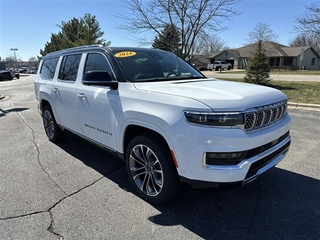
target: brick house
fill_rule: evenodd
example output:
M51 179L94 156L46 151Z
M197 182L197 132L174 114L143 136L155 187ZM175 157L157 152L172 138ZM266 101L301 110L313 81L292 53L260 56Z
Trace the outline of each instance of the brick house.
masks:
M304 47L289 47L284 45L269 41L265 41L263 45L266 50L266 55L267 55L270 68L274 69L295 70L302 68L308 70L320 70L320 57L315 51L312 47L308 46ZM209 61L212 63L215 61L225 61L231 63L234 69L245 69L251 56L252 56L255 51L255 44L250 44L236 49L224 50L213 55L209 57Z

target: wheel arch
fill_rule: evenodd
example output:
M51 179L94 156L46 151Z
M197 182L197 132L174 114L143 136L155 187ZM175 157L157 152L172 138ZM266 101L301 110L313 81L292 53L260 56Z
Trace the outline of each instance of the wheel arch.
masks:
M147 133L151 133L157 136L165 143L169 150L170 150L170 147L167 141L163 135L156 131L152 129L145 127L137 125L132 124L127 126L125 131L122 143L122 150L124 154L124 158L125 158L126 150L130 141L135 137L139 135Z
M49 105L51 108L52 109L50 102L44 99L42 99L40 103L40 109L43 114L43 109L47 106Z

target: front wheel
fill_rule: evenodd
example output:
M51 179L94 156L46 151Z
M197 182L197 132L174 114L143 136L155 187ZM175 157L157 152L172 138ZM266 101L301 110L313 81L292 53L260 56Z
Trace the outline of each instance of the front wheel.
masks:
M152 133L149 133L140 135L132 139L128 146L126 153L126 166L131 181L135 189L143 199L151 203L161 204L166 202L175 197L179 194L181 187L177 172L171 155L168 146L162 138Z
M44 107L43 114L43 122L46 134L48 138L51 142L58 142L64 140L67 134L67 133L60 128L56 122L51 107L48 105Z

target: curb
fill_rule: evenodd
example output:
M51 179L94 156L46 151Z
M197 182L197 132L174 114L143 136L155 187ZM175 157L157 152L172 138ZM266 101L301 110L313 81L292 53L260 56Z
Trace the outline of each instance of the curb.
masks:
M320 110L320 105L316 104L308 104L302 103L288 102L288 106L295 109L304 108L309 108L317 110Z

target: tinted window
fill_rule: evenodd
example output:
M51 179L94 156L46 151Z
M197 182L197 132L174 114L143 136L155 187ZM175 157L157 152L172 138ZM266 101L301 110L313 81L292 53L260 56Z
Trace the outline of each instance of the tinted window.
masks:
M59 79L61 80L72 81L76 81L79 65L81 58L81 54L76 54L78 55L72 55L64 56L60 69L59 75Z
M101 74L95 74L98 76L104 75L100 73L107 73L110 77L110 79L115 79L113 71L108 61L104 55L99 53L89 53L87 56L87 57L84 70L84 77L87 75L85 74L90 72L90 73L94 72L99 73ZM85 80L89 80L91 79L87 79ZM91 80L95 80L97 79L93 79ZM93 76L93 74L90 75Z
M186 79L201 78L205 78L197 70L185 61L180 58L174 54L169 52L153 50L140 50L138 51L130 51L118 52L114 53L115 58L118 62L120 66L125 74L128 81L138 82L145 81L168 81Z
M51 58L53 59L48 59L44 60L41 69L40 74L42 79L51 80L53 79L55 72L56 68L59 58Z

